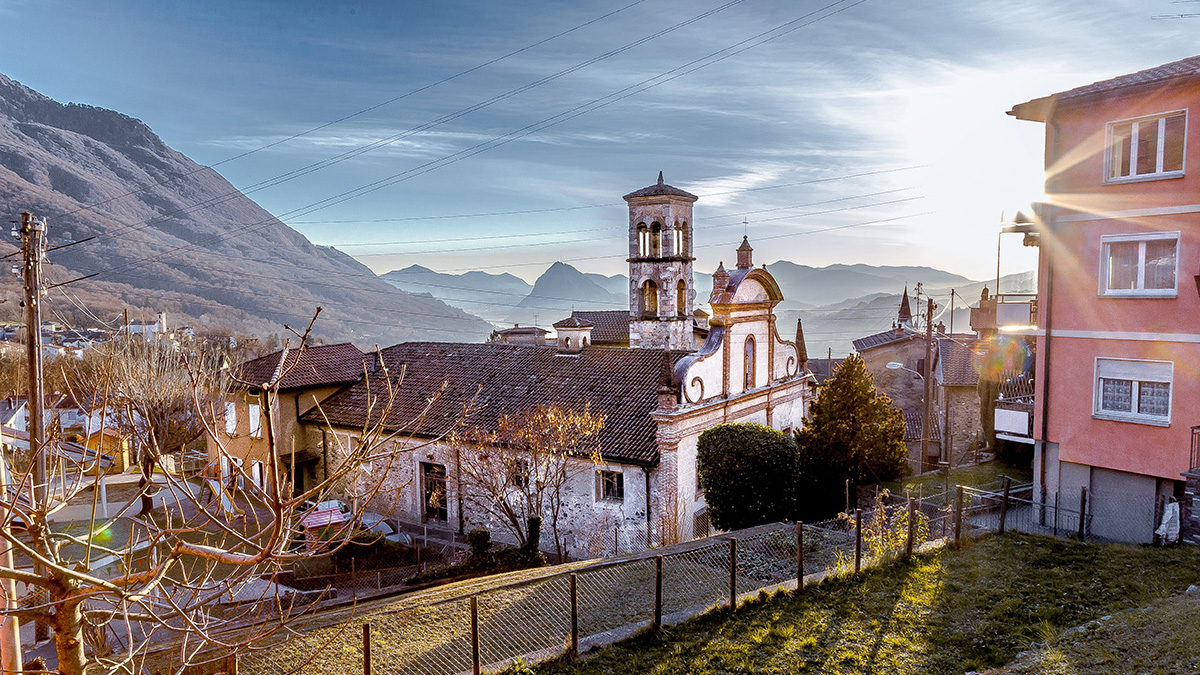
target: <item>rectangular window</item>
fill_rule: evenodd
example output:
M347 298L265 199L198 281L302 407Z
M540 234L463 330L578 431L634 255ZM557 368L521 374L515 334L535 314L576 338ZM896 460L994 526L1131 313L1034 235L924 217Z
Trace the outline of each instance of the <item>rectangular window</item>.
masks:
M1094 417L1119 421L1136 422L1166 426L1170 424L1173 363L1164 361L1146 361L1123 359L1096 358L1095 370Z
M597 499L607 501L623 501L624 496L623 483L623 475L621 472L605 470L601 470L597 472Z
M1117 182L1175 177L1183 175L1186 131L1186 110L1131 120L1109 123L1108 128L1108 146L1106 182Z
M448 518L447 472L444 465L423 462L420 464L422 481L422 494L424 499L423 518L424 522L437 521L446 522Z
M506 460L507 477L510 485L523 490L528 487L530 471L530 463L528 459L511 457Z
M1100 283L1099 294L1110 296L1176 297L1177 291L1179 232L1164 232L1123 235L1106 235L1101 238Z
M225 402L225 430L228 435L235 435L237 431L237 418L236 411L237 407L235 402Z
M248 418L251 438L260 438L262 434L261 423L262 419L261 406L258 404L248 404Z
M251 462L251 476L254 484L261 489L265 489L265 478L264 465L261 461L253 460Z

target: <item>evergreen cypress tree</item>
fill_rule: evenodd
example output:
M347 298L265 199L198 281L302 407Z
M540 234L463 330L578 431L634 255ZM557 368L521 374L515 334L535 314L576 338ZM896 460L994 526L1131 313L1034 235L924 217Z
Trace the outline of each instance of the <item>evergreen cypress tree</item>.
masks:
M803 428L796 433L796 443L799 455L799 517L808 520L829 518L845 507L845 481L850 480L852 490L859 485L892 480L907 472L907 453L904 443L904 422L902 412L892 405L891 398L875 390L873 378L860 357L852 356L842 362L811 405Z

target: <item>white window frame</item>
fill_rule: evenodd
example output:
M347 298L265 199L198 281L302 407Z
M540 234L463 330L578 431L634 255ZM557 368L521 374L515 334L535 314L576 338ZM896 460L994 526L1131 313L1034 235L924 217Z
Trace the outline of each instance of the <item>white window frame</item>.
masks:
M1183 177L1186 169L1188 122L1188 109L1180 109L1136 117L1117 120L1108 123L1106 127L1104 158L1104 184L1126 183ZM1180 113L1184 114L1184 132L1182 165L1179 170L1161 171L1164 159L1166 119ZM1156 150L1156 171L1144 174L1137 174L1136 153L1139 129L1143 123L1154 120L1158 125L1158 146ZM1112 177L1113 130L1115 126L1131 123L1130 157L1126 158L1130 163L1132 173L1128 176Z
M237 431L237 402L227 401L225 404L225 431L227 435L232 436L236 435Z
M1095 357L1093 384L1093 418L1168 427L1171 425L1174 400L1173 371L1174 363L1170 361L1146 360L1104 357ZM1140 385L1144 382L1166 383L1170 389L1167 416L1143 414L1136 410ZM1131 390L1131 411L1115 411L1102 409L1102 379L1121 380L1128 380L1132 383Z
M262 406L259 404L248 404L248 411L249 433L252 438L262 438Z
M265 490L265 466L263 462L256 460L251 460L251 472L252 482L258 487Z
M1172 298L1177 297L1179 282L1180 242L1181 234L1178 230L1171 232L1155 232L1103 235L1101 240L1098 281L1098 295L1104 297L1133 297ZM1165 289L1145 289L1146 253L1146 242L1170 240L1175 242L1175 267L1174 274L1175 284L1173 288ZM1137 289L1108 289L1110 245L1114 243L1138 242Z

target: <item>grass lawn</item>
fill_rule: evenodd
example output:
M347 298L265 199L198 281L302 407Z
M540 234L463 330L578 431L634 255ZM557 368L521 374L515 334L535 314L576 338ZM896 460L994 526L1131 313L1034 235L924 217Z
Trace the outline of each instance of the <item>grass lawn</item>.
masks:
M536 668L538 675L630 674L819 673L961 673L1003 666L1035 642L1043 643L1066 629L1179 594L1200 578L1200 547L1157 548L1085 544L1047 537L1020 534L985 538L956 551L940 550L906 561L813 586L797 596L782 594L744 606L735 613L717 612L655 634L644 635L584 657L577 663L551 663ZM1054 672L1101 672L1085 669ZM1043 672L1037 668L1012 672Z
M952 491L954 485L980 486L999 483L1004 475L1011 477L1015 483L1027 483L1033 480L1032 469L1029 465L1013 466L995 460L985 463L961 467L951 468L950 484ZM881 484L881 488L886 488L893 494L899 495L912 494L915 498L918 494L933 495L942 493L945 485L945 475L935 471Z
M986 675L1123 675L1127 673L1200 673L1200 656L1194 648L1200 638L1200 595L1187 595L1157 601L1144 608L1107 616L1056 637L1037 649L1022 654L1013 663Z

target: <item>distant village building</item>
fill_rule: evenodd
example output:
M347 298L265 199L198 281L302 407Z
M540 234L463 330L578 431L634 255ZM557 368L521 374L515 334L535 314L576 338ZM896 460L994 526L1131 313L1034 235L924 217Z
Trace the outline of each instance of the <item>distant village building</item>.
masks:
M546 336L550 331L534 326L521 326L517 324L512 328L496 331L494 341L505 344L513 344L546 345Z
M383 424L390 431L400 431L401 464L390 469L389 490L370 504L371 509L404 522L457 531L492 526L498 540L505 535L463 504L462 452L488 453L489 446L470 446L464 451L438 439L460 421L466 403L476 407L466 423L488 432L496 431L499 418L551 405L603 415L606 423L593 440L603 456L600 467L578 457L580 474L564 496L566 543L571 555L584 555L597 534L624 542L699 537L709 532L706 503L697 482L697 440L702 431L722 422L754 421L787 431L799 426L809 404L811 379L802 342L781 338L774 310L784 296L768 271L754 268L748 239L736 251L736 267L728 272L722 263L713 275L712 317L694 312L692 205L698 198L664 183L660 174L658 183L625 196L629 209L630 306L628 312L576 312L555 324L557 335L554 345L514 342L516 328L500 332L503 339L482 344L416 342L397 345L366 355L349 345L314 347L294 358L294 368L284 377L278 410L264 411L256 387L229 392L224 425L209 440L210 462L220 462L227 477L235 463L248 462L253 480L266 475L263 415L276 414L285 453L280 469L299 491L321 479L337 449L360 442L368 417L367 402L387 400L383 372L404 374L398 397ZM238 376L260 386L288 367L278 352L243 364ZM406 426L435 400L419 428Z
M935 325L932 342L927 353L925 331L916 328L906 287L892 329L853 340L853 348L875 380L876 387L891 398L904 415L906 426L905 440L908 450L910 467L918 473L936 467L939 461L950 461L956 465L965 459L968 452L979 448L982 443L978 376L980 337L974 333L947 334L942 324ZM932 381L929 431L925 433L923 424L926 364L926 353L931 358L930 376ZM923 436L927 454L921 455ZM901 366L889 368L889 363Z

